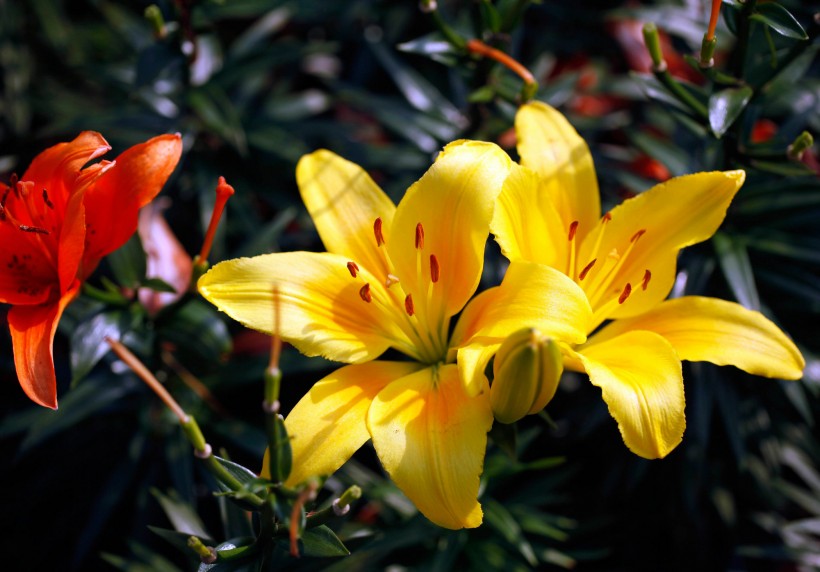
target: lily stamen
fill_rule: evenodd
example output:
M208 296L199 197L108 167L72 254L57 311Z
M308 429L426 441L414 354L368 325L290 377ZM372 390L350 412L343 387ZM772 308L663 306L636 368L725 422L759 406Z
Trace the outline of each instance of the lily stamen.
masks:
M405 299L405 309L406 311L409 316L413 316L415 312L412 296L411 294L408 294Z
M623 268L631 253L641 237L646 233L646 229L642 228L635 232L630 238L629 243L624 252L620 254L614 249L607 257L607 261L611 260L615 262L608 269L605 262L604 269L594 278L595 287L591 283L588 288L584 288L594 308L605 293L607 286L618 276L618 272Z
M651 279L652 275L651 271L648 269L646 269L642 281L642 290L646 291L646 290Z
M420 222L416 225L415 238L415 248L420 250L424 248L424 230L422 225Z
M359 269L358 265L354 262L350 260L347 264L347 268L353 278L356 278L359 271Z
M632 291L632 288L630 283L626 283L626 284L623 290L618 299L618 304L623 304L627 299L630 295Z
M370 287L370 283L366 283L359 289L359 295L364 302L370 303L372 300L372 296Z
M593 267L597 261L597 257L593 259L583 268L578 277L580 281L585 280L584 279Z
M430 254L430 277L432 283L438 283L440 276L440 266L437 258L435 254Z
M378 247L382 246L386 242L383 233L383 222L381 217L377 217L374 222L374 233L376 241Z

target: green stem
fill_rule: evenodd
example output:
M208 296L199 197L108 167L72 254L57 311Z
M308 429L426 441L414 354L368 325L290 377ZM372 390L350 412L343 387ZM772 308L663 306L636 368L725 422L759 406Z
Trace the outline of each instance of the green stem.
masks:
M654 76L679 100L686 105L699 116L703 118L708 118L708 110L706 106L698 100L679 83L676 81L666 69L660 70L653 70Z
M350 504L361 497L362 492L360 487L354 485L349 488L330 506L314 513L307 517L306 529L310 529L325 524L333 518L344 515L348 512Z
M735 58L733 67L735 76L745 81L745 68L747 56L750 33L750 17L753 13L756 4L756 0L748 0L744 3L739 20L737 50L734 55Z
M447 41L455 48L462 52L466 47L466 41L446 23L437 8L434 8L429 12L434 22Z
M242 498L247 500L256 507L262 506L264 501L256 495L247 491L241 482L228 471L218 460L212 453L211 447L206 441L194 417L188 416L186 420L180 422L182 428L185 435L195 450L195 455L202 460L208 470L222 483L234 492L242 495Z

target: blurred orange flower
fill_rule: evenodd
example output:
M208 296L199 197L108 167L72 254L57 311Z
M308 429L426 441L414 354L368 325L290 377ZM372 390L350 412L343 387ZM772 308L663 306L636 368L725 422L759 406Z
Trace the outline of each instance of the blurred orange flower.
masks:
M83 168L90 161L112 149L99 133L86 131L69 143L60 143L39 154L21 178L12 175L9 186L0 183L0 264L4 265L0 278L0 303L12 304L8 317L18 378L25 393L38 404L56 409L57 403L52 344L58 321L66 306L78 295L81 284L96 267L101 259L124 244L137 228L138 210L156 196L175 167L181 154L182 146L180 135L162 135L130 148L113 161L102 161Z

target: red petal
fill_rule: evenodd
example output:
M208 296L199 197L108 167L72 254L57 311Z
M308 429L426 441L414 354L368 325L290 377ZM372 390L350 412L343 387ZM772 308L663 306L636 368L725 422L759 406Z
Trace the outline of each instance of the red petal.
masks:
M136 230L138 210L153 199L158 194L173 171L181 155L182 145L180 134L158 136L144 143L133 146L118 157L113 167L108 170L87 190L85 198L85 219L87 230L87 243L84 261L86 269L94 267L99 259L118 248L127 241Z
M8 319L13 345L14 359L19 381L24 392L36 403L53 409L57 409L56 380L53 361L53 341L59 319L67 305L78 295L80 282L75 282L69 290L55 303L30 306L14 306L9 310Z
M83 166L91 160L108 152L111 148L100 133L89 131L81 133L72 141L68 143L60 143L47 149L36 156L20 181L31 181L35 183L34 191L39 193L45 188L52 203L58 220L62 218L68 197L73 189L74 184Z
M57 276L56 263L46 247L42 235L22 231L8 222L0 223L0 303L19 304L41 304L53 296L52 288L57 287Z

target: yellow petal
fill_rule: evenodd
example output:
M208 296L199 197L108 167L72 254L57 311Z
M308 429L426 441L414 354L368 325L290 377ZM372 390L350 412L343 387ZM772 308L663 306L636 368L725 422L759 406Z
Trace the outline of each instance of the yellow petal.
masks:
M582 348L573 356L581 361L592 383L602 389L602 395L611 415L617 422L622 436L628 448L639 456L650 459L663 458L681 442L685 427L684 407L685 403L680 361L670 343L658 334L645 331L630 331L601 343Z
M487 378L484 374L487 365L500 346L502 340L490 341L483 340L470 345L466 345L481 327L484 313L498 301L499 288L491 288L480 293L472 299L461 313L451 336L451 349L448 358L449 362L457 359L460 375L468 395L474 396L489 388Z
M465 386L465 390L469 396L475 396L489 389L488 382L485 373L486 368L492 358L500 347L502 342L492 343L476 343L468 345L457 350L457 362L460 377Z
M397 485L430 521L448 529L472 528L481 525L482 511L477 499L487 439L486 434L492 424L492 414L486 393L472 398L465 393L455 365L430 367L389 384L374 400L368 413L368 426L379 459Z
M590 344L606 340L630 330L648 330L660 334L672 344L681 359L692 361L706 361L720 365L733 365L749 373L773 378L792 379L801 379L805 362L800 352L791 340L774 324L758 312L749 310L738 304L714 298L690 296L663 302L651 311L634 318L614 321L591 339Z
M590 260L597 258L597 262L585 280L581 282L597 312L608 301L610 308L601 314L600 318L623 318L643 313L667 297L674 281L677 255L681 248L707 239L713 235L723 220L728 206L745 179L744 171L701 173L674 178L624 202L610 212L612 218L584 240L578 260L581 268ZM601 274L607 272L607 259L612 263L612 252L623 259L616 270L605 277ZM616 302L628 282L633 292L622 305ZM590 294L590 286L599 282L604 295L600 298ZM644 291L643 285L647 269L652 275ZM604 233L599 248L595 251L599 233Z
M402 286L414 299L417 313L426 313L431 328L446 328L445 320L461 310L476 290L483 269L484 251L495 202L511 165L511 159L495 144L472 141L459 141L450 144L440 153L435 163L422 178L409 188L397 209L387 246ZM440 271L438 282L431 284L431 255L435 255ZM416 229L420 222L424 233L423 248L416 249Z
M366 422L367 413L373 399L387 384L421 369L423 365L412 362L396 362L376 361L371 363L345 366L318 381L290 412L285 421L293 453L293 470L285 485L293 486L313 476L323 476L332 474L346 462L370 437ZM263 476L267 468L267 460L264 465Z
M386 298L383 286L362 267L355 279L349 271L346 258L328 253L287 252L230 260L217 264L198 281L198 289L204 297L234 319L251 328L270 334L274 332L277 321L279 335L309 357L320 355L333 360L358 364L376 358L391 345L412 355L414 350L398 327L395 314L400 308L376 302ZM359 294L364 283L370 283L373 301L368 304ZM279 292L274 301L274 286ZM280 318L275 322L276 311Z
M592 158L586 143L560 112L542 102L530 102L520 108L516 116L515 125L518 141L518 151L523 165L537 172L542 180L542 192L550 195L563 220L562 228L566 230L573 221L579 221L578 230L579 239L595 227L600 216L600 197Z
M496 206L491 225L491 230L505 257L512 261L521 260L543 263L563 270L568 258L570 244L567 227L553 204L553 198L550 193L544 192L534 171L514 165L504 185Z
M544 265L529 262L519 261L511 263L500 286L489 290L490 294L481 293L486 303L482 303L480 315L470 315L473 334L467 344L479 341L500 342L509 335L525 327L538 329L542 334L559 341L575 344L584 343L591 324L592 313L585 295L579 286L560 271Z
M374 223L377 218L382 218L383 234L387 237L396 207L390 199L361 167L326 150L320 150L300 158L296 171L297 182L305 205L327 250L351 260L378 276L386 276L388 269L383 248L377 247L374 231Z

